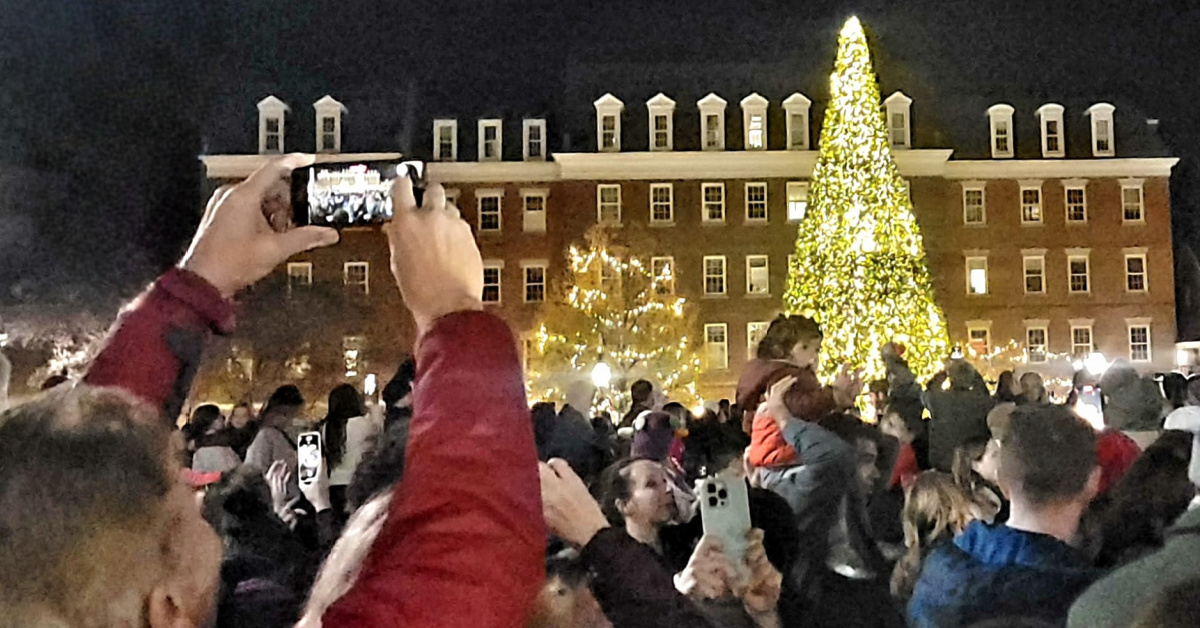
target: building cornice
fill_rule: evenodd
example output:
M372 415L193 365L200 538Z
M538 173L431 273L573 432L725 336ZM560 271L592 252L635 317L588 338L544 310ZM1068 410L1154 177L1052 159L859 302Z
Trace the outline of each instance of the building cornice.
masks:
M629 180L811 178L818 156L818 150L798 151L777 150L773 151L697 151L601 153L557 153L552 158L561 166L560 177L565 180ZM901 174L905 176L940 176L952 151L948 149L912 150L894 155Z
M1139 176L1148 177L1170 177L1172 167L1179 161L1177 157L1157 158L1053 159L1019 160L955 160L946 163L944 176L949 179L1051 179L1129 177Z
M560 179L558 163L543 161L513 162L453 162L431 163L427 165L427 176L430 180L445 184L464 183L532 183L556 181Z
M204 155L200 157L206 168L206 176L211 179L243 179L265 164L279 158L279 154L224 154L220 155ZM393 161L401 159L401 153L390 152L388 153L345 153L317 154L316 163L333 162Z

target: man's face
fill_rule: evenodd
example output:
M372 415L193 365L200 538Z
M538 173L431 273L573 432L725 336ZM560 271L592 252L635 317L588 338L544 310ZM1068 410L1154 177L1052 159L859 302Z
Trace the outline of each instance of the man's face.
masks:
M856 448L858 456L858 462L857 475L860 486L864 495L873 493L881 477L881 473L877 466L878 460L878 447L873 440L859 437L856 441Z

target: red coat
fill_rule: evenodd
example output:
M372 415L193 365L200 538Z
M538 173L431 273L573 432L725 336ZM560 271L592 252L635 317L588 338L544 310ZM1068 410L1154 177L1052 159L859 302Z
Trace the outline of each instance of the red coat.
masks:
M1101 468L1100 493L1104 493L1116 484L1142 452L1134 440L1118 430L1109 428L1100 432L1097 436L1097 452L1098 464Z

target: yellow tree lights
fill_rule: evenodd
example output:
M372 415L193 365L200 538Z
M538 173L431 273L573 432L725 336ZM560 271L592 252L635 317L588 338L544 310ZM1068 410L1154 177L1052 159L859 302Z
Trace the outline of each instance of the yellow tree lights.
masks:
M835 68L830 80L831 100L825 114L807 214L799 225L796 252L785 296L786 310L814 317L822 326L825 336L822 352L822 373L828 377L843 363L864 369L868 379L883 378L884 366L878 352L884 343L895 340L907 346L905 357L919 379L939 371L950 350L943 313L934 300L922 240L907 189L890 152L877 84L864 31L857 18L851 17L841 31Z
M601 391L598 409L620 411L628 409L628 386L642 377L664 390L673 400L688 404L695 400L695 384L700 362L689 334L693 324L683 298L674 295L674 269L667 265L653 269L621 247L614 246L603 228L595 227L586 234L586 247L569 247L567 273L553 288L540 313L540 323L528 351L527 381L531 399L561 400L568 386L577 381L590 381L597 364L606 364L612 382Z

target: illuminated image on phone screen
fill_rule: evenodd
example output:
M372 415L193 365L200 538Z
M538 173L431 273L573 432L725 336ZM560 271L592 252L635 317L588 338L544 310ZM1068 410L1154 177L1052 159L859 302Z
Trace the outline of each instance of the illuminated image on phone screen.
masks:
M309 218L308 223L312 225L342 227L377 224L390 220L392 216L392 203L389 191L395 168L390 173L364 164L335 165L318 165L311 168L307 191Z

